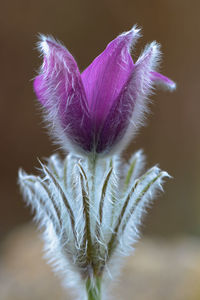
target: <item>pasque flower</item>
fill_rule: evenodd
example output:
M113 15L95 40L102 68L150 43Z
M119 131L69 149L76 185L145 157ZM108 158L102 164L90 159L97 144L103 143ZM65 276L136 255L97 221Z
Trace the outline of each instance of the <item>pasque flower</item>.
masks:
M155 166L143 174L144 158L142 151L136 152L127 163L120 157L120 153L126 146L141 124L148 105L148 96L156 83L173 90L176 84L166 77L156 72L160 56L159 45L155 42L148 45L134 64L130 54L131 48L140 36L139 29L133 27L130 31L123 33L111 42L107 47L91 64L85 71L81 74L74 59L65 47L52 38L42 36L39 47L44 57L44 61L38 76L34 79L34 87L36 94L44 109L46 118L55 137L69 153L63 161L58 155L52 155L45 164L41 163L40 176L29 175L20 169L19 176L19 183L26 201L35 211L35 218L39 223L44 232L43 236L48 259L53 265L56 271L60 273L66 284L72 283L80 292L80 299L101 300L105 293L105 287L110 277L114 276L119 267L119 258L124 255L128 255L139 235L138 226L141 222L145 209L151 201L156 191L161 190L164 179L168 174Z
M130 52L132 48L140 36L140 30L134 26L131 30L120 35L115 40L111 41L103 52L81 73L74 58L65 47L50 37L41 36L41 40L39 43L39 48L44 58L43 64L38 75L35 79L34 83L34 87L37 97L44 108L47 120L50 122L51 131L64 148L70 151L87 154L93 152L100 154L109 154L114 152L123 150L136 132L142 122L144 113L147 109L147 97L151 92L154 85L158 83L172 90L175 88L175 83L168 78L156 72L159 63L160 55L160 46L154 41L146 47L136 62L133 62Z

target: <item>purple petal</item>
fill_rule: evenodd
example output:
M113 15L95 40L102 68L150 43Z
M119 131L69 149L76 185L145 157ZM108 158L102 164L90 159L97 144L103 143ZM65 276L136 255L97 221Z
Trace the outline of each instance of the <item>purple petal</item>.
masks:
M170 79L167 77L161 74L156 72L152 72L151 75L152 75L151 78L155 83L160 85L171 90L172 92L176 87L176 86L175 82Z
M152 85L153 83L151 77L158 63L159 57L160 56L159 47L154 41L150 46L146 48L136 63L132 75L127 84L124 88L116 101L114 102L105 122L99 137L97 149L96 151L100 153L100 152L119 151L123 150L127 145L132 137L136 132L138 128L141 124L144 113L147 109L147 97L151 91Z
M47 117L54 127L55 131L57 131L58 139L65 138L81 146L84 150L91 151L91 124L88 111L88 106L84 90L81 79L80 73L75 60L66 48L51 38L42 37L40 44L41 51L44 57L44 61L39 75L35 78L34 87L35 92L39 100L46 110L48 115ZM62 129L62 133L58 131Z
M46 97L44 96L45 94L45 90L43 82L43 76L41 75L37 75L39 76L36 76L34 80L33 85L34 90L37 97L37 98L43 106L47 106L46 103L48 101Z
M126 83L130 76L133 70L134 65L130 54L130 50L131 44L137 40L139 36L139 29L134 28L129 31L122 34L108 44L107 48L99 55L81 75L87 98L90 110L94 118L96 127L99 127L105 119L113 103L118 97L123 87Z

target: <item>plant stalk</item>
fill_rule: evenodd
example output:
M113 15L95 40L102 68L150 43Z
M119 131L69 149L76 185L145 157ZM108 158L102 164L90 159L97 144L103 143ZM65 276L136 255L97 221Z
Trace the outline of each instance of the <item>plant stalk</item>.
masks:
M87 299L88 300L101 300L101 277L97 277L92 280L90 279L92 278L88 278L86 282Z

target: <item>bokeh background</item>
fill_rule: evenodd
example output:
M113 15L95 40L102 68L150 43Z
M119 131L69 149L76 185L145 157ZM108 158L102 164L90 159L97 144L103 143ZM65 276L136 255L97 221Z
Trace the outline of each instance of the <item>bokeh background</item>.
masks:
M142 230L145 239L161 238L165 240L175 240L185 237L191 237L198 241L200 232L200 140L199 132L200 124L200 70L200 20L199 16L200 4L199 0L103 0L99 1L91 0L38 0L32 1L22 0L14 1L1 1L0 18L0 62L1 67L0 78L0 183L0 249L4 249L6 239L11 236L24 224L23 229L32 218L29 209L25 207L17 185L17 176L18 168L22 167L28 172L35 172L38 165L37 158L45 158L57 150L50 140L42 123L42 117L37 105L32 86L32 79L36 74L41 62L36 47L37 33L51 34L63 42L73 54L82 70L102 51L110 40L120 33L131 28L136 22L142 29L143 37L138 43L133 56L135 60L146 44L154 39L162 45L163 58L160 71L177 82L177 90L173 93L158 91L152 98L151 112L148 122L148 126L143 128L127 150L125 156L140 148L144 149L148 159L148 167L158 163L162 169L167 170L174 178L164 185L166 192L157 199L145 220L145 224ZM9 247L13 248L14 244L10 241Z

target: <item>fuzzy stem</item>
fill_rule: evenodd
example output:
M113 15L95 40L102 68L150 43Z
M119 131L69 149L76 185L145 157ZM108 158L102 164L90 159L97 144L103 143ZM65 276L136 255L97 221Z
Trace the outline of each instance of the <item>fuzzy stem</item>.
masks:
M91 163L91 167L92 181L92 197L91 201L93 205L95 200L95 198L94 200L95 196L95 178L97 159L95 155L94 155L91 160L90 163Z
M90 300L101 300L101 277L97 277L93 279L93 283L91 280L91 278L88 278L86 282L87 299Z

